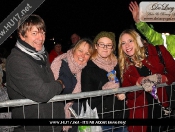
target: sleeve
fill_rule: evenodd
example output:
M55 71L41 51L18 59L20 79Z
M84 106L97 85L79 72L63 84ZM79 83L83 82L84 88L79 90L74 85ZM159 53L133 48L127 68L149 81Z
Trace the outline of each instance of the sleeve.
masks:
M138 30L139 30L141 34L145 36L148 42L154 45L162 45L163 43L163 41L162 34L157 32L150 27L149 26L146 22L138 22L140 23L136 23L136 26Z
M68 94L72 93L77 83L76 77L74 77L68 66L67 62L66 62L62 60L62 64L61 66L58 75L59 73L59 78L63 83L65 87L63 90L62 94Z
M98 87L96 84L97 84L92 78L90 74L91 73L86 66L82 71L81 80L81 84L82 92L88 92L97 90L101 90L103 85L101 82ZM96 98L91 98L91 103L90 105L93 110L95 107L100 107L101 110L101 108L102 107L98 106L102 104L102 98L100 97L94 97ZM83 103L84 106L86 106L85 103L86 105L86 100L84 100Z
M132 100L137 98L140 94L144 92L143 90L138 90L140 91L133 92L129 92L125 95L127 95L127 99L128 99ZM130 83L131 79L130 79L125 75L123 75L123 78L122 87L127 87L131 86L131 81ZM135 82L136 85L136 81L138 80L133 81Z
M38 102L46 102L48 101L56 95L60 94L62 90L62 87L60 83L54 80L53 74L50 68L51 67L47 67L44 72L46 76L42 77L41 78L42 73L39 73L42 71L38 71L36 67L28 62L26 58L20 57L11 57L13 58L9 58L9 61L7 65L7 74L9 78L6 80L10 80L10 84L14 84L13 88L17 89L14 91L19 91L24 97L32 100Z
M173 57L174 59L175 57L175 35L168 35L167 37L166 35L166 40L167 48L170 53Z
M2 83L5 84L6 82L6 73L3 69L2 73L3 71Z
M49 60L50 64L53 62L54 58L55 57L51 54L49 54Z
M167 77L168 81L167 84L169 85L173 82L175 82L175 61L171 55L163 45L159 47L161 48L160 49L162 54L163 60L164 60L167 73L168 74L163 74Z

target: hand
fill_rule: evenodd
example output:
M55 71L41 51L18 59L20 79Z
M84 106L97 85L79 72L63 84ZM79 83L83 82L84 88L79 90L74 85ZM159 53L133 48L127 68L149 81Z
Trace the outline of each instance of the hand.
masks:
M119 88L119 83L115 83L115 82L110 81L108 82L105 84L104 84L102 88L103 90L108 89Z
M114 81L112 82L118 83L119 81L117 77L116 76L116 72L117 71L113 70L107 73L107 78L108 76L109 81Z
M139 77L136 83L136 85L141 85L144 89L146 92L151 92L153 88L154 84L155 86L154 82L150 81L147 77Z
M61 83L59 84L61 84L64 89L65 87L63 83L60 79L56 80Z
M145 79L143 83L142 81L141 87L142 86L146 92L151 92L153 90L153 86L156 85L154 83L147 79Z
M167 79L165 75L158 74L155 74L145 77L148 78L148 79L156 84L164 83L168 80Z
M129 9L131 12L133 16L133 18L136 23L140 22L139 17L139 7L136 1L132 2L129 4Z
M66 119L70 119L71 118L71 114L69 108L70 106L71 108L73 104L73 100L72 102L66 103L65 108L64 106L65 116Z
M125 94L118 94L114 95L119 99L117 100L124 100L126 98Z

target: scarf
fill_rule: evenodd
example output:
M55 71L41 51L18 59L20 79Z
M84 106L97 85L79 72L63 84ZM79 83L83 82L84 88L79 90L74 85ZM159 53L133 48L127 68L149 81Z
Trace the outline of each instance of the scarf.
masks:
M16 45L15 49L16 48L24 53L34 60L35 62L41 65L46 65L47 57L47 55L44 47L44 45L40 51L36 51L35 48L31 47L30 45L25 42L21 40L17 40L16 44L15 47Z
M87 64L81 65L77 64L77 61L76 63L73 57L72 50L68 50L67 53L65 53L55 58L51 65L51 69L53 72L55 80L57 80L59 77L59 72L62 62L62 60L66 60L70 69L71 73L76 75L77 83L72 93L77 93L81 92L81 74L82 70L86 65Z
M96 58L92 60L98 67L108 72L108 73L112 71L117 64L117 58L113 59L114 60L110 60L108 59L107 61L101 57L99 56L96 57ZM113 82L109 81L102 86L102 90L104 90L114 88L118 88L119 87L119 83L115 83L112 81Z
M57 80L59 77L59 72L62 62L62 60L66 60L70 69L71 73L76 75L77 83L75 86L75 87L72 93L80 93L81 91L81 74L82 70L86 65L87 64L82 65L76 64L78 63L74 60L72 50L68 50L67 53L65 53L55 58L51 65L51 69L54 75L55 80ZM70 118L71 116L70 112L68 108L72 106L73 104L73 102L70 102L66 104L64 110L65 110L65 114L66 118Z
M113 59L114 60L110 60L108 59L107 61L101 57L97 55L97 57L96 58L92 60L98 67L108 72L112 71L117 64L117 58Z

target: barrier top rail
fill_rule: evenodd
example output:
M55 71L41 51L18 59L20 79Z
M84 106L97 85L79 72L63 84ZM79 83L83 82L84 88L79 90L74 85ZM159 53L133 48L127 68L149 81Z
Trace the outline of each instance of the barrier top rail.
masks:
M131 87L126 87L110 89L106 90L101 90L89 92L84 92L72 94L58 95L55 96L46 103L49 103L51 102L62 101L76 99L92 97L100 96L105 95L107 95L119 93L124 93L134 91L142 90L144 89L140 86L129 86ZM15 100L9 100L1 102L0 103L0 108L5 107L12 107L28 105L37 104L41 102L36 102L29 99L17 99ZM165 83L163 83L158 85L156 86L158 87L169 86ZM175 82L174 82L170 85L175 85Z

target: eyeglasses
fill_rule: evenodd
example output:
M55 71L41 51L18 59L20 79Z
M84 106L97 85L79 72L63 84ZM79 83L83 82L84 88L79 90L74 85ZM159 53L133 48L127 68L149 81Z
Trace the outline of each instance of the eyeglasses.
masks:
M101 43L99 44L97 43L98 46L102 48L106 48L105 47L108 49L112 49L113 47L113 45L106 45Z

